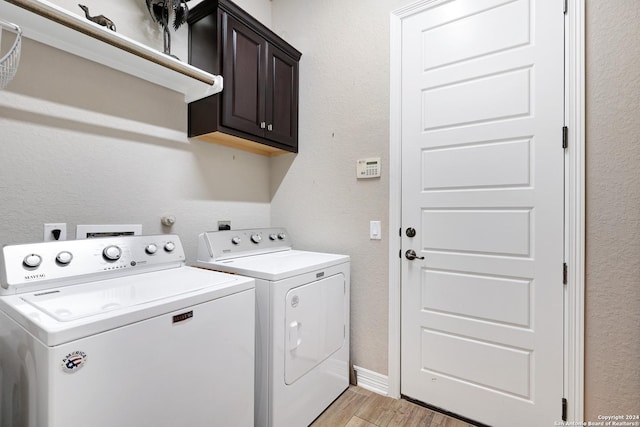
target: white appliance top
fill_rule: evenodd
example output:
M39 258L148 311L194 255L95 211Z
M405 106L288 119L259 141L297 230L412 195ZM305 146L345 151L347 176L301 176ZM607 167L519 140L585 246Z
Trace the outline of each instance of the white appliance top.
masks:
M7 245L2 248L2 255L0 283L0 295L14 294L82 283L109 278L180 267L184 265L185 255L180 239L177 235L155 235L153 236L128 236L108 237L77 240L40 242L16 245Z
M133 236L75 241L38 243L3 247L2 286L4 293L0 298L0 309L48 346L53 346L209 301L254 288L253 279L184 266L184 253L178 236ZM73 255L68 263L52 262L59 253L68 251ZM34 264L33 255L40 257L40 265L33 267L24 262ZM104 253L115 246L120 250L120 257L115 257L116 252ZM22 278L15 270L23 269ZM66 254L63 261L69 258Z
M291 249L289 236L283 228L268 228L266 229L231 230L201 233L199 237L197 265L202 267L270 281L276 281L307 273L350 261L349 256L345 255L295 250Z

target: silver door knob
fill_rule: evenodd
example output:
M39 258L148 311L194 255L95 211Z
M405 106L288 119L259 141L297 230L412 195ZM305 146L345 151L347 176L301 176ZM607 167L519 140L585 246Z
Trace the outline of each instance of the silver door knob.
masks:
M423 255L422 257L418 256L417 255L415 251L412 249L410 249L405 252L405 257L409 260L413 260L418 259L422 260L426 258Z

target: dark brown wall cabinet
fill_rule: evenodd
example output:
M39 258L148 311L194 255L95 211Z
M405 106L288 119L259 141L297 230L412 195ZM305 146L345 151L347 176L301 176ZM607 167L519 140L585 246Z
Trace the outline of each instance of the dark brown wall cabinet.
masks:
M299 61L302 54L229 0L204 0L189 12L189 61L192 65L215 74L221 74L224 79L222 92L189 104L189 136L236 147L266 155L274 155L298 151L298 99Z

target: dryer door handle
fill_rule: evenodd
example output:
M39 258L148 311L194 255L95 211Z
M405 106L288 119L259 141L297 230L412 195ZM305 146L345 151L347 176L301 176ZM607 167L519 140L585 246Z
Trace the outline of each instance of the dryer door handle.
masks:
M289 322L289 351L293 351L301 344L301 340L300 333L301 323L296 321Z

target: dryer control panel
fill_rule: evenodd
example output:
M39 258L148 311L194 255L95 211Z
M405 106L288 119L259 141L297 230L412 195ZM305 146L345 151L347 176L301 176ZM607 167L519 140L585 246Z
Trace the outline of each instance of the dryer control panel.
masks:
M200 234L198 246L198 262L210 262L252 255L288 250L292 248L291 240L287 232L284 228L259 228L257 229L225 230L207 232Z
M177 235L154 235L152 236L124 236L78 240L41 242L6 246L2 248L0 295L12 294L94 281L114 277L165 269L184 265L185 255L180 239Z

